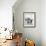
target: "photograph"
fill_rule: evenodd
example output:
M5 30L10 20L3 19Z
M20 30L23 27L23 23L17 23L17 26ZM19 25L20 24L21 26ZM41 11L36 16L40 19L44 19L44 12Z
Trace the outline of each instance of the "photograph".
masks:
M36 25L36 13L34 12L24 12L23 15L23 26L26 27L35 27Z

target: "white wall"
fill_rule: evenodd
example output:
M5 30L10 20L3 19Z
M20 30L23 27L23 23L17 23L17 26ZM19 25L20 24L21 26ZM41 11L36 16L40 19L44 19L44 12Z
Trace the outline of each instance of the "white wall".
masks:
M42 42L42 46L46 46L46 0L42 0L41 3L41 34Z
M26 38L31 39L35 41L36 46L46 46L46 35L45 37L46 33L46 30L45 32L46 28L46 20L45 22L46 18L46 4L45 6L46 2L45 0L19 0L21 1L18 0L17 4L16 2L14 6L13 5L13 10L15 18L15 28L19 31L17 32L22 32L23 33L25 38L28 37ZM23 12L36 12L36 27L34 28L24 28L23 25Z
M15 18L15 28L19 31L17 32L22 32L24 37L25 38L30 39L35 41L36 46L41 46L41 30L40 26L41 28L40 23L40 21L41 17L40 19L41 15L41 0L21 0L23 1L19 0L21 1L18 0L19 3L16 3L13 7L13 10ZM34 28L24 28L23 25L23 12L36 12L36 27ZM21 3L20 4L20 2L21 2ZM16 5L17 4L17 7Z
M6 27L10 29L12 28L12 7L16 1L17 0L0 0L0 27Z

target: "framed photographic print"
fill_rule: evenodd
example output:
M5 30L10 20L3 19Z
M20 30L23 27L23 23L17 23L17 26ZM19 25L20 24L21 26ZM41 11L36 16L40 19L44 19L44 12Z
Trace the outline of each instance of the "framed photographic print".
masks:
M36 13L34 12L24 12L23 15L23 26L26 27L32 27L30 28L36 27Z

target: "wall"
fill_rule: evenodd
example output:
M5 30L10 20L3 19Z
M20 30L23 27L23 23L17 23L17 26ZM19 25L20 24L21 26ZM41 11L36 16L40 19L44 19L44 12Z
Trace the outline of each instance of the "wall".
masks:
M40 26L41 22L41 0L19 0L21 1L18 0L18 3L17 1L13 7L13 10L15 22L15 28L19 31L17 32L22 32L23 34L23 36L26 40L26 38L29 39L34 40L34 41L36 45L37 46L41 46L41 24ZM23 25L23 12L36 12L36 27L34 28L24 28Z
M46 0L42 0L41 3L41 37L42 39L41 38L42 42L42 46L46 46Z
M6 27L10 29L12 29L12 8L13 4L17 1L15 0L0 0L0 27Z

